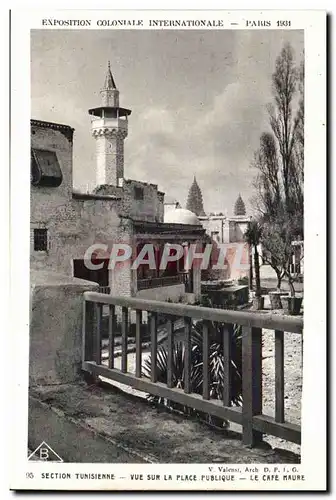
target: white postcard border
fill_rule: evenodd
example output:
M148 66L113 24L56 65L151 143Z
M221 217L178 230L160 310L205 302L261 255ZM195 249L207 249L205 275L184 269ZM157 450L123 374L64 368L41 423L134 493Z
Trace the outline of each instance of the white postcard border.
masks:
M324 367L326 358L326 320L325 315L326 293L326 272L324 259L326 244L326 54L325 13L321 11L285 11L280 16L292 19L291 29L305 29L306 84L305 89L305 132L306 136L305 159L305 315L303 386L302 464L298 467L307 478L304 483L270 483L246 484L246 489L317 489L325 487L326 461L326 383ZM12 116L11 179L11 285L10 308L15 365L13 389L16 411L13 415L11 470L11 488L32 488L42 489L73 488L89 489L87 484L77 482L60 486L60 481L30 480L25 475L30 471L54 470L61 471L111 471L111 466L107 464L55 464L27 463L28 380L29 324L29 188L30 182L28 160L30 156L30 29L43 29L40 18L56 17L71 18L71 11L12 11L12 83L11 112ZM230 11L229 15L226 11L156 11L154 17L175 19L192 18L212 19L228 17L258 19L262 14L258 11ZM107 488L122 489L154 489L167 488L166 484L156 483L114 482ZM112 11L74 11L75 18L110 18ZM119 11L118 16L123 19L140 17L144 19L154 16L150 11ZM132 472L143 470L153 471L167 469L164 465L128 465ZM278 19L279 11L265 11L267 18ZM89 488L104 489L104 483L92 482ZM170 483L169 489L184 489L186 485ZM181 465L169 465L169 471L181 472ZM125 465L113 464L113 471L125 470ZM184 470L196 469L205 465L184 465ZM196 489L206 489L210 485L197 482ZM188 484L188 489L192 489L194 485ZM218 490L223 486L219 483Z

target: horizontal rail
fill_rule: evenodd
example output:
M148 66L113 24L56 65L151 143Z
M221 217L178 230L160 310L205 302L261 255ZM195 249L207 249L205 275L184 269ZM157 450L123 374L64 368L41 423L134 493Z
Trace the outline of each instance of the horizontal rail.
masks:
M297 444L301 444L301 430L299 425L294 424L286 422L281 423L277 422L273 417L266 415L258 415L253 417L253 428L258 431L263 433L272 435L295 443Z
M284 332L303 334L303 319L298 317L268 315L258 312L234 311L126 297L119 297L93 292L85 292L83 303L83 332L82 369L90 373L95 377L100 376L129 386L152 395L216 417L242 425L242 440L245 445L253 446L261 442L265 433L300 444L301 440L301 427L285 421L284 340ZM274 386L275 406L274 417L263 414L263 393L262 348L263 329L274 330L275 360ZM236 348L232 341L235 334L234 324L241 326L241 361L237 358L240 367L238 371L239 388L242 407L236 406L237 402L232 393L232 373L233 353L237 356ZM162 363L158 357L158 320L159 316L165 316L167 331L167 370L165 383L158 382ZM183 369L181 373L175 372L174 331L174 321L179 317L183 324L184 337L183 350ZM219 339L221 354L219 365L224 383L222 387L211 379L211 342ZM108 366L102 365L102 314L103 304L109 305L109 340L108 351L109 355ZM135 311L135 334L136 349L135 374L129 373L128 366L127 346L128 336L134 333L130 328L132 317L131 310ZM192 332L197 327L191 319L199 319L202 323L202 375L194 371L195 363L200 363L198 350L194 351ZM142 374L142 352L141 337L144 330L150 337L150 363ZM117 332L117 314L121 323L121 369L116 369L114 363L115 336ZM142 311L149 312L148 321L142 322ZM195 360L191 356L195 351L197 356Z
M173 400L178 403L194 408L199 411L205 412L223 419L227 419L239 424L242 424L242 413L240 407L228 407L224 406L221 400L204 400L201 395L193 393L192 395L185 393L183 389L175 388L168 388L167 385L157 382L153 383L147 379L139 378L130 374L125 374L118 370L109 368L95 363L86 361L82 365L82 369L89 372L94 375L104 377L126 385L130 385L136 389L142 391L165 398Z
M286 332L302 334L303 330L303 319L298 317L282 316L272 314L253 312L226 310L190 305L180 304L176 304L160 301L136 298L117 297L112 295L101 294L96 292L84 292L84 298L86 301L131 308L131 309L142 310L175 316L186 317L223 323L238 324L243 326L276 330L281 330Z
M137 289L140 291L144 289L153 288L157 288L167 286L172 286L178 284L183 284L186 279L184 274L178 274L178 275L159 277L143 279L137 280Z

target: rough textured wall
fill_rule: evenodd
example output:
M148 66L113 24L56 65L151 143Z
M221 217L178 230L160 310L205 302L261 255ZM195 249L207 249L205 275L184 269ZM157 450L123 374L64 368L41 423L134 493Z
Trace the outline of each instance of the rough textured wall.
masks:
M124 180L124 190L123 213L135 219L139 220L163 222L164 207L163 204L163 194L159 192L156 185L133 180ZM136 199L135 192L135 188L139 188L143 190L143 199Z
M80 370L82 351L82 327L83 305L83 292L98 289L96 284L46 271L32 271L30 279L31 283L31 294L29 374L30 386L37 385L72 383L80 378Z
M52 151L56 153L62 172L63 180L60 186L55 188L35 186L31 186L31 213L39 219L43 216L44 210L51 211L57 207L66 204L71 196L72 188L72 141L67 134L66 131L49 128L32 124L31 129L31 147L44 150ZM43 196L43 206L40 204Z
M185 295L185 284L175 284L177 285L165 286L143 290L141 290L136 293L136 297L140 298L161 301L167 301L169 300L173 302L178 302L182 300Z
M72 199L72 143L58 130L38 127L32 135L32 145L41 149L49 149L56 151L62 170L64 179L60 187L52 188L32 187L31 196L31 268L36 269L47 269L64 273L69 276L73 276L73 259L83 259L87 249L94 243L103 243L109 246L115 242L126 242L130 239L131 227L130 222L123 223L117 214L121 209L119 200L100 200L94 199L82 200ZM34 251L34 228L46 228L48 232L48 251ZM130 281L123 277L120 285L115 285L119 291L122 289L126 295L130 295ZM120 194L120 189L115 188Z

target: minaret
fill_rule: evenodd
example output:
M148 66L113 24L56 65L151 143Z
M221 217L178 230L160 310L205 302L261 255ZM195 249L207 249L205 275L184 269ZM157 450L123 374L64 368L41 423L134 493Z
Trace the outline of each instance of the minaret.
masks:
M105 184L117 186L122 186L124 175L124 141L128 133L128 117L131 113L131 110L119 107L119 91L116 86L110 67L110 62L108 62L108 67L104 85L100 92L101 96L101 106L96 108L90 109L89 113L92 117L91 126L92 134L96 141L96 182L97 186Z

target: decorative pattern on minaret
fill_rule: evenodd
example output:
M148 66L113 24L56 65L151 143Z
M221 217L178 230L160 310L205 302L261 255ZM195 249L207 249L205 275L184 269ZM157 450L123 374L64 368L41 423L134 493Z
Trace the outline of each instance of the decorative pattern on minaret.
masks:
M93 117L91 123L92 134L96 141L96 185L108 185L121 187L123 185L124 169L124 141L128 133L128 117L131 113L131 110L119 106L119 91L116 87L114 79L111 72L110 63L108 65L104 86L100 92L102 100L101 106L89 110L89 114Z
M194 179L192 184L189 190L187 201L186 208L187 209L194 213L198 216L204 216L205 214L204 208L203 205L203 199L201 190L196 180L196 178L194 175Z
M240 194L239 195L234 206L234 215L239 216L245 216L246 214L246 209L245 204Z

